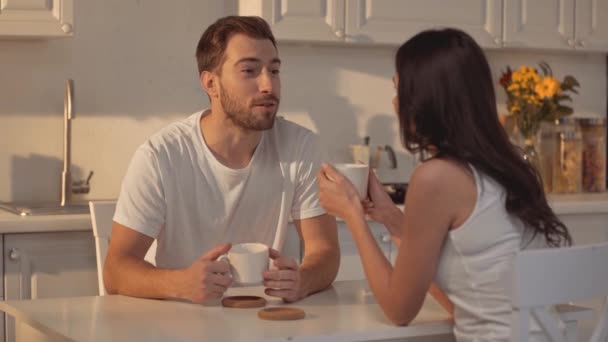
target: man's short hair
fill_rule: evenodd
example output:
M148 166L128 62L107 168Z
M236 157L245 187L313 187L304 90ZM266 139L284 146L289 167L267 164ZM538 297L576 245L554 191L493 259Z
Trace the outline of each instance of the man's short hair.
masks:
M227 44L230 38L236 34L243 34L249 37L257 39L269 39L276 49L276 42L269 25L262 18L255 16L228 16L219 19L205 30L198 43L196 50L196 56L199 75L204 71L214 71L222 65Z

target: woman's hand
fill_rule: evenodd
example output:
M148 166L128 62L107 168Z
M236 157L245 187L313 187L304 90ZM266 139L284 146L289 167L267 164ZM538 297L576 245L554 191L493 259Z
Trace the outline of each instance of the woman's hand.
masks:
M360 218L364 218L364 213L360 198L353 184L343 175L332 166L324 163L317 175L319 190L319 197L321 205L329 214L343 219L348 222L353 219Z
M404 213L396 207L378 179L373 171L370 170L368 186L369 199L363 202L363 206L366 214L372 219L384 225L389 231L393 237L400 238L402 227L404 220Z

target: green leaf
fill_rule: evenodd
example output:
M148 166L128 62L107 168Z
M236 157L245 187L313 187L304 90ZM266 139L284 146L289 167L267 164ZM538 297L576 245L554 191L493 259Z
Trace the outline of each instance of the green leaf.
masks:
M565 85L570 88L579 87L580 87L580 85L578 81L573 77L569 75L566 75L562 83L562 85Z
M572 102L572 98L568 95L556 95L555 97L555 101L559 102L562 101L567 101Z
M549 64L544 61L542 61L538 63L543 72L543 75L546 76L552 76L552 71L549 65Z
M573 113L573 109L570 107L560 105L559 104L555 110L555 112L560 114L563 115L569 115Z

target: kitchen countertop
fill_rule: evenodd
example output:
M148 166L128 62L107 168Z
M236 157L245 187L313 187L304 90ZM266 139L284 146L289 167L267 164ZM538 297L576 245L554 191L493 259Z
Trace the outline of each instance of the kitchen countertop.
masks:
M587 193L571 194L549 195L548 198L549 203L552 208L558 215L569 214L608 214L608 192L604 192L602 193Z
M89 214L34 216L24 217L0 210L0 234L15 233L49 232L68 231L84 231L93 229L92 228ZM608 192L603 192L605 193L552 195L548 195L549 203L553 209L558 215L573 214L608 214Z
M12 213L0 210L0 234L13 233L55 232L64 231L81 231L92 230L91 220L89 214L66 215L23 216L19 216Z

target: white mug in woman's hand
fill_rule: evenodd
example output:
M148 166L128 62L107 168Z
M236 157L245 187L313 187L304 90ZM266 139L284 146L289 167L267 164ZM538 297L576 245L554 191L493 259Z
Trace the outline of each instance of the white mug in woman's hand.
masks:
M268 269L269 259L269 248L265 244L257 243L241 243L233 246L227 254L218 259L227 261L230 265L231 272L234 283L241 286L261 285L263 282L263 272Z
M365 164L353 164L343 163L341 164L334 164L334 168L344 175L355 187L358 193L361 200L367 199L368 189L369 166Z

